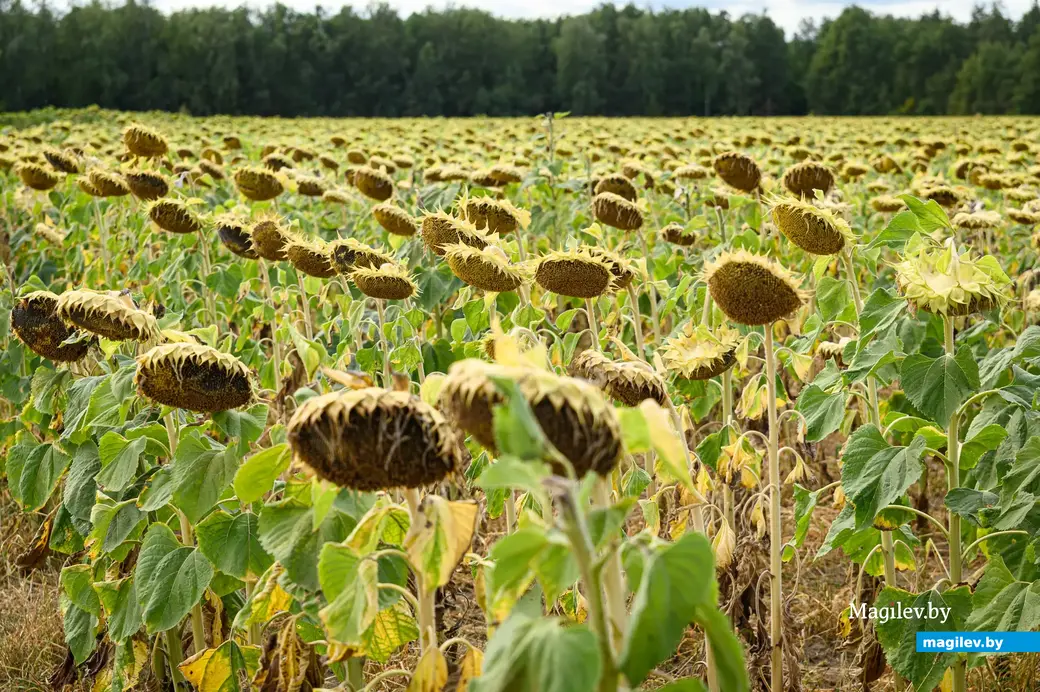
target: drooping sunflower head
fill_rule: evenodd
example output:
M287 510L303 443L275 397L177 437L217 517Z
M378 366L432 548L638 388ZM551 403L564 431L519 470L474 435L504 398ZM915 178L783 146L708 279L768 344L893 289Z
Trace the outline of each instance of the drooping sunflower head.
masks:
M402 265L395 263L385 263L377 268L361 267L356 266L350 277L361 292L367 296L385 300L404 300L418 293L418 288L407 269Z
M506 199L499 200L489 197L477 197L466 200L464 207L467 220L473 224L477 229L484 229L488 233L508 234L513 232L518 228L527 228L531 219L529 212L519 209Z
M161 229L172 233L183 234L197 233L204 226L202 221L187 202L175 199L159 199L152 202L148 208L148 214L153 223Z
M46 191L51 189L56 186L59 181L59 176L53 171L38 163L31 161L21 161L15 165L15 172L23 183L31 189L39 191Z
M466 459L456 433L436 409L408 393L369 387L363 389L339 391L309 399L296 410L287 427L287 438L296 458L323 479L342 487L363 491L385 490L395 488L419 488L437 483L461 471Z
M160 329L154 316L133 306L131 301L122 296L82 289L63 292L57 299L56 312L61 318L86 331L111 340L129 340L144 341L161 338Z
M512 263L503 250L496 245L489 245L481 250L462 243L444 245L444 256L454 274L465 283L485 291L494 292L504 292L516 290L523 282L524 276L522 270Z
M587 380L605 392L610 399L628 406L638 406L643 400L651 399L663 405L667 398L665 384L659 375L647 364L640 361L615 361L593 349L587 349L573 359L568 369L571 376Z
M297 191L300 195L310 197L322 197L326 190L326 185L324 181L318 177L298 175L294 178L297 186Z
M64 151L60 151L54 148L45 148L42 153L47 162L58 172L68 174L74 174L80 172L80 165L79 158L72 152L68 150Z
M749 156L740 152L732 151L717 155L713 161L713 166L718 177L735 189L747 192L757 189L761 181L761 171L757 163Z
M782 178L782 183L787 190L797 197L812 197L816 189L825 194L834 186L834 176L831 170L823 164L815 161L807 160L799 163L786 170Z
M906 205L904 201L896 196L888 195L880 195L870 200L871 207L877 212L888 213L897 212L906 209Z
M770 324L791 314L803 304L806 298L794 276L779 263L765 256L753 254L743 249L733 252L724 252L705 266L703 273L713 299L722 311L734 322L751 326Z
M413 236L418 230L415 220L403 209L391 203L384 202L372 207L372 215L380 225L388 232L394 235L405 237Z
M57 313L58 296L48 291L37 291L25 295L16 302L11 313L11 325L18 338L35 353L56 362L76 362L86 355L92 342L97 340L86 336L78 340L73 340L78 332L66 324Z
M139 393L146 398L163 405L198 412L217 412L249 405L254 397L250 372L246 365L233 356L202 344L187 342L160 344L138 357L135 381Z
M383 251L364 244L352 238L334 240L329 246L330 259L338 272L345 276L349 276L358 268L377 268L384 264L395 262L393 256Z
M638 195L636 188L628 177L623 174L618 173L601 177L596 181L593 191L595 196L607 192L617 195L631 202L635 202Z
M277 176L271 171L260 167L245 167L235 171L233 178L236 187L243 196L253 201L268 201L274 199L284 191L284 186Z
M531 367L505 366L468 358L453 364L443 382L439 397L438 406L454 424L464 430L491 451L498 451L494 435L493 408L505 401L492 377L512 378L517 384L549 442L574 466L576 474L580 477L591 471L605 477L617 464L621 455L620 427L613 408L596 387L580 379L565 377ZM549 459L555 473L563 475L565 469Z
M259 218L252 227L251 232L252 248L261 258L271 261L280 261L288 259L285 250L287 244L294 239L289 229L282 225L282 220L276 215L267 214Z
M119 197L129 195L131 190L123 176L117 173L96 168L89 171L87 176L93 189L97 192L96 196L105 197Z
M153 201L167 195L169 191L169 184L165 177L159 173L145 170L137 170L124 173L123 177L131 193L140 200L147 201Z
M595 218L600 222L623 231L631 231L639 229L643 223L643 214L636 204L616 194L609 192L601 192L592 199L592 207Z
M737 331L725 326L721 326L711 329L704 325L688 324L679 334L665 341L661 350L662 359L668 371L683 379L694 380L706 380L721 374L733 366L736 361L735 353L740 341L740 336Z
M441 211L424 214L421 226L421 234L424 245L436 255L443 256L447 245L461 243L480 249L486 247L489 243L486 234L480 231L470 222Z
M536 282L545 290L561 295L579 298L593 298L603 294L608 288L612 280L611 265L601 257L594 255L587 247L564 251L554 251L543 257L538 263L535 275Z
M851 229L845 220L827 209L819 207L800 199L778 199L773 202L772 217L775 224L785 236L804 251L819 255L830 255L840 253L847 245L855 240Z
M319 238L308 240L301 238L295 238L286 244L285 251L287 258L296 269L310 276L318 278L329 278L335 276L337 272L331 261L329 246Z
M383 171L375 168L364 166L353 170L353 185L363 194L371 199L381 202L388 200L393 194L394 186L393 179Z
M1012 282L992 255L972 259L970 251L957 252L953 239L949 239L941 248L924 247L895 265L897 286L913 308L948 316L963 316L999 307L1006 303Z
M251 230L246 219L234 214L224 214L215 219L217 235L224 246L237 256L253 260L258 259L259 256L253 247Z
M676 222L672 222L663 227L660 232L662 236L667 242L684 247L692 245L696 242L697 238L696 232L692 230L688 230L682 223Z
M956 228L968 230L980 230L994 228L1001 224L1002 219L999 213L995 211L985 210L980 209L976 211L968 211L958 212L951 220L952 225Z
M134 156L146 158L155 158L165 155L168 150L168 144L165 138L159 133L138 123L133 123L123 130L123 140L126 147Z
M611 283L608 288L609 291L621 291L627 289L634 279L636 274L630 261L618 253L595 246L587 247L589 253L595 258L607 262L611 275Z

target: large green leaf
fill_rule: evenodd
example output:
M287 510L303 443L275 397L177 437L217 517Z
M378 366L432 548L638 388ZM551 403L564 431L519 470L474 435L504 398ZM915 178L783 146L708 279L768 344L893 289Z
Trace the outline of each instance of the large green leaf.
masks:
M245 410L234 409L215 413L213 419L219 429L229 437L238 441L236 447L241 454L249 450L249 445L257 440L262 435L266 425L268 413L268 405L260 403Z
M231 483L238 468L238 456L234 448L224 448L214 442L195 433L182 439L178 444L174 459L171 481L175 489L173 497L174 502L193 523L199 521L214 505Z
M180 547L167 554L156 566L150 580L148 600L144 606L143 619L149 633L167 630L177 625L201 599L213 575L213 567L197 548Z
M809 529L814 510L817 506L819 491L810 491L795 482L794 487L795 509L795 518L796 526L794 534L789 542L783 548L782 555L783 561L788 561L794 557L795 551L803 545Z
M143 437L130 441L116 432L109 432L101 437L98 446L101 469L96 478L96 482L104 488L106 492L119 492L127 488L134 479L137 473L141 456L144 452L147 445L147 439Z
M263 548L258 540L259 518L251 513L243 513L233 516L219 509L212 513L197 526L196 532L200 551L222 572L243 580L250 576L257 577L264 573L273 561L271 557Z
M33 448L25 458L24 465L19 471L17 489L16 497L27 510L35 511L42 508L47 502L54 490L60 477L71 462L71 458L51 443L46 443ZM12 492L16 487L11 484Z
M91 613L76 606L63 594L60 599L63 616L63 625L66 643L73 656L74 662L78 665L86 661L96 646L96 632L98 624L98 618Z
M895 588L887 587L880 592L874 605L878 608L900 608L909 615L902 617L893 617L875 622L876 631L888 662L897 672L914 684L916 690L931 690L939 685L947 669L957 660L958 653L917 653L916 648L916 636L918 632L951 631L962 631L972 607L971 589L967 586L961 586L942 593L933 590L915 594ZM939 609L950 609L947 619L943 620Z
M967 621L967 629L974 631L1030 631L1040 627L1040 580L1029 582L1017 580L1008 569L1000 556L995 555L990 557L984 574L975 590L972 601L973 609Z
M655 552L644 569L639 587L632 605L631 619L620 654L619 666L631 684L641 683L655 666L672 655L690 624L696 622L704 627L713 648L721 688L741 692L750 688L740 646L725 617L718 611L713 552L709 541L701 534L687 532L677 541Z
M91 566L86 564L69 565L61 570L60 583L65 594L74 605L96 616L100 616L100 602L93 588L94 581Z
M357 520L333 507L316 531L313 527L313 509L294 497L264 506L259 519L259 539L262 546L284 567L292 580L307 589L316 591L320 588L317 565L321 547L328 542L339 543L345 539L356 524Z
M121 502L115 502L102 495L93 509L91 516L92 529L87 538L87 544L93 551L108 554L114 551L135 535L140 536L146 516L136 505L136 501L132 499Z
M109 637L114 641L119 642L125 641L138 632L142 624L142 616L135 585L134 577L127 577L122 579L95 583L94 587L105 610Z
M907 397L916 408L932 420L946 426L955 410L980 387L978 368L974 355L967 349L962 349L956 356L944 355L934 359L922 354L915 354L905 357L901 367L901 382Z
M795 408L805 416L807 425L806 439L810 441L819 441L839 429L846 412L846 392L839 390L831 395L813 383L801 391L798 397Z
M78 528L85 533L90 530L90 516L96 500L97 488L95 477L101 466L97 446L89 440L77 448L63 486L62 503Z
M906 301L883 288L878 288L870 295L864 305L859 318L862 338L876 331L880 332L891 327L902 313L906 306Z
M153 581L159 564L172 552L182 547L175 534L167 525L160 523L154 523L148 529L142 542L135 569L134 574L139 606L143 609L151 598L153 587Z
M235 493L241 502L251 503L260 499L271 490L275 481L289 466L291 459L291 451L288 445L283 443L263 450L251 456L238 468L233 481Z
M952 230L952 225L945 211L934 199L925 201L908 194L904 194L899 196L906 204L910 212L915 216L922 231L928 233L943 228Z
M364 560L362 555L345 545L326 544L322 549L318 565L319 580L328 605L320 611L320 616L331 639L337 642L352 646L362 646L365 633L375 623L379 610L379 596L377 586L378 566L375 560Z
M863 528L871 524L880 510L902 496L921 475L921 461L925 448L925 439L916 435L908 447L889 445L876 426L869 424L858 428L847 441L842 458L842 486L855 508L855 528Z

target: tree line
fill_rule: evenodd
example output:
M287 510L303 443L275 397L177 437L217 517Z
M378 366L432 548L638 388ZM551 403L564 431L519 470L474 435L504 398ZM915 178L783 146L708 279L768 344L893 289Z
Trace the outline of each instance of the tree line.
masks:
M936 12L913 20L879 16L853 5L832 21L806 22L790 40L768 16L713 13L701 8L653 11L606 4L584 15L548 20L509 20L471 9L428 10L404 18L384 4L359 13L348 6L336 12L300 13L278 4L261 11L242 9L194 9L165 14L139 0L117 5L94 2L58 12L44 2L0 1L0 110L17 111L48 106L183 111L198 115L237 114L292 116L411 116L526 115L549 111L617 116L837 114L860 115L901 114L1040 113L1040 9L1036 4L1017 22L1004 15L998 6L976 7L969 23L959 23Z

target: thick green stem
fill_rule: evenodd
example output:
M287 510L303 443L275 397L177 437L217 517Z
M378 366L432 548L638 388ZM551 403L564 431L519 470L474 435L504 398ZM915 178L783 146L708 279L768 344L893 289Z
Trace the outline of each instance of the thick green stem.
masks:
M193 641L194 653L198 653L203 651L207 648L206 643L204 622L202 605L201 601L192 606L190 613ZM181 540L184 545L188 547L194 547L194 538L191 524L187 517L181 512L178 512L181 534Z
M100 251L102 263L103 276L107 279L109 274L108 235L104 220L100 211L100 207L97 197L94 200L94 208L96 223L99 233Z
M209 318L209 324L214 325L218 323L217 315L214 297L209 290L206 282L211 273L211 264L209 243L204 233L200 232L197 235L197 241L201 249L200 255L202 264L201 291L206 312Z
M633 322L634 332L638 355L645 360L650 357L645 348L643 332L642 319L639 307L638 295L632 282L630 282L627 288L631 308L633 315Z
M313 339L314 328L312 320L309 301L309 297L306 292L304 285L304 279L302 274L298 272L297 276L303 313L305 331L304 332L308 339Z
M259 645L261 638L261 626L258 622L249 626L247 630L247 644L252 645ZM254 592L257 580L255 576L248 575L245 581L245 594L246 604L250 601Z
M620 649L627 626L627 616L624 581L619 551L613 549L605 565L603 578L610 621L612 625L612 642L615 649ZM610 479L597 479L594 491L594 502L603 509L611 507Z
M175 685L182 685L186 682L179 667L183 661L184 657L183 651L180 639L179 628L175 627L164 632L164 636L167 660L170 671L170 677Z
M346 661L347 675L347 683L350 689L355 692L359 692L364 689L364 677L363 673L364 665L364 658L358 657L351 657Z
M949 512L949 553L950 581L954 588L963 581L963 557L961 543L961 518L956 512ZM951 491L959 487L960 480L959 465L960 450L959 433L960 414L956 411L949 422L947 433L947 462L948 488ZM966 659L960 655L953 668L953 692L966 692ZM947 315L944 319L944 341L945 353L951 357L955 355L954 330L953 318Z
M517 519L515 505L516 500L515 491L511 489L505 497L504 506L504 511L506 519L506 530L507 534L512 534L516 529Z
M651 313L653 330L655 339L655 346L659 348L661 341L661 329L657 303L657 292L654 284L653 271L651 265L651 257L645 234L641 233L639 235L642 246L643 255L647 265L649 287L650 291L649 295L651 307Z
M770 574L771 688L772 692L782 692L783 688L782 561L781 495L779 459L779 429L776 404L776 361L771 323L764 326L765 335L764 356L766 364L768 423L768 451L770 515Z
M593 299L585 299L585 307L589 324L589 328L592 334L592 347L597 351L601 351L601 346L599 338L599 328L598 321L596 317L595 305Z
M721 374L723 426L733 425L733 402L732 379L732 369L728 369ZM723 489L723 512L728 525L736 533L735 518L735 505L732 487L727 478L721 478Z
M282 388L281 373L281 350L277 335L277 307L274 300L273 292L266 260L260 259L258 263L267 301L271 306L274 316L270 326L270 333L274 371L275 401Z
M603 665L597 692L616 692L618 688L618 674L604 599L600 571L594 568L595 558L590 535L574 487L569 487L566 494L561 498L561 513L563 517L563 528L568 537L575 559L578 564L588 603L588 615L600 649Z
M377 309L379 340L381 351L381 358L383 366L383 379L385 388L390 389L394 386L391 377L389 345L385 333L385 317L383 303L382 299L375 299Z
M418 609L418 622L420 630L420 649L423 654L431 647L437 647L437 635L435 627L435 590L427 589L420 574L416 574L415 580L417 593ZM412 526L418 526L419 522L423 521L418 490L414 488L408 488L403 492L409 509Z

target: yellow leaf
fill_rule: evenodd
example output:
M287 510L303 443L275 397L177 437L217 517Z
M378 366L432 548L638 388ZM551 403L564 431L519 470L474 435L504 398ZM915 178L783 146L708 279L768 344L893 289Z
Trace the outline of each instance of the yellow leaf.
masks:
M647 399L640 404L639 409L643 414L651 440L667 475L688 488L694 487L684 448L685 442L673 426L669 414L655 400Z
M479 507L474 501L452 502L436 495L428 495L422 510L426 521L413 524L405 541L405 548L412 564L418 567L426 589L438 588L448 583L453 572L470 547L475 530Z
M736 538L735 533L728 523L723 521L718 531L712 541L712 545L716 563L716 568L720 570L724 570L732 563L734 551L736 546Z
M791 353L791 365L795 372L798 378L802 382L807 382L808 380L813 361L812 357L806 354Z
M448 679L447 663L443 655L438 648L430 646L422 656L413 673L407 692L441 692Z
M745 386L741 394L737 409L737 412L740 417L752 420L756 420L762 416L765 411L765 400L759 393L765 389L762 385L762 376L757 376L752 378Z
M734 355L741 369L746 369L749 357L750 343L750 337L746 337L741 340L737 347Z
M236 642L229 641L214 649L207 649L185 660L179 667L185 678L200 692L226 692L229 683L235 681L242 672L249 678L253 677L259 667L261 651L259 646L239 646ZM240 668L239 663L245 664ZM238 687L236 683L232 688Z
M380 663L385 663L396 650L408 642L418 639L419 632L417 624L410 614L405 602L401 600L391 607L379 612L375 620L363 636L364 649L363 654Z
M470 679L479 677L482 671L483 657L483 652L473 647L469 647L460 665L460 670L458 682L456 688L456 692L468 692Z

